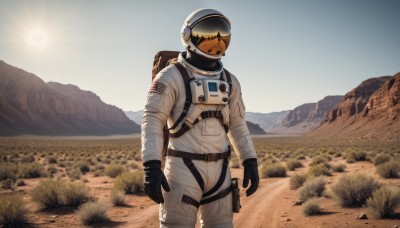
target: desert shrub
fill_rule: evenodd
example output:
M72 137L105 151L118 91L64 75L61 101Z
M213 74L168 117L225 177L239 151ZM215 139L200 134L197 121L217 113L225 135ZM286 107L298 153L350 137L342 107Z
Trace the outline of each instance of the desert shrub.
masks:
M386 218L392 216L397 208L400 206L400 191L399 187L393 186L384 186L373 192L372 196L367 200L367 206L376 217L381 218Z
M290 177L289 184L291 189L297 189L301 187L307 179L307 175L303 173L295 173Z
M89 194L88 190L84 184L76 183L67 183L65 187L63 193L64 202L67 206L76 207L88 201L89 199Z
M314 157L311 162L310 165L310 166L317 165L323 163L328 163L330 161L329 157L323 155L319 155L319 156Z
M79 169L73 168L75 169L72 169L68 171L68 175L71 179L75 180L79 180L81 177L82 173Z
M49 209L59 207L62 203L62 198L61 194L65 186L65 184L59 180L43 180L38 183L38 185L33 188L31 192L32 201L36 202L38 205L45 209Z
M57 169L54 165L50 165L47 169L48 173L51 175L55 174L55 172L56 174L58 170Z
M295 158L297 160L304 160L307 158L303 155L300 155Z
M261 176L262 178L273 177L286 177L286 169L283 165L279 163L269 164L268 162L264 162L262 167L261 170Z
M286 163L286 165L287 169L292 171L303 166L301 162L297 160L293 159L289 159Z
M105 169L105 174L109 176L110 177L114 178L116 177L125 171L125 169L122 165L116 164L112 164L108 165Z
M54 156L49 156L47 160L49 164L56 164L57 162L57 158Z
M8 179L0 181L0 190L1 188L6 189L14 189L14 180L10 179Z
M317 164L310 166L309 167L307 174L311 176L330 176L332 175L329 167L331 166L327 163L320 163L318 164Z
M58 162L58 166L61 167L65 168L67 166L66 163L67 162L62 161L64 162Z
M94 224L100 222L108 220L106 213L107 209L108 208L104 205L96 202L90 202L83 204L79 209L77 213L80 220L83 224L88 225Z
M323 177L321 176L319 177L312 177L306 180L303 185L304 186L300 187L298 191L299 199L303 201L307 201L309 199L316 197L320 197L322 194L324 192L326 183Z
M391 157L388 155L384 154L381 154L377 155L374 159L374 165L377 166L391 160Z
M100 170L95 170L93 173L95 177L103 176L104 175L104 171Z
M139 167L138 163L134 162L131 162L129 165L130 168L134 169L138 169Z
M356 151L358 152L352 152L348 153L346 157L346 161L349 163L353 163L359 161L367 161L367 154L364 152Z
M376 169L376 173L380 176L384 178L398 178L400 175L400 162L398 161L389 161L387 162L386 162L377 166Z
M78 168L82 174L84 174L90 171L90 167L89 164L88 164L84 162L79 162L76 166L77 170Z
M126 171L120 175L115 179L114 186L115 189L123 190L124 192L130 194L130 193L134 193L141 192L142 191L144 187L143 178L143 173L142 171L138 171L134 172Z
M346 166L345 164L340 164L332 166L333 171L336 172L345 172Z
M42 165L38 163L27 163L25 164L21 164L19 167L19 173L20 177L25 178L30 178L47 177L48 175L48 173L47 173Z
M26 186L26 184L24 180L22 179L18 179L15 184L17 185L15 186Z
M26 155L21 158L21 162L24 163L31 163L35 161L34 155L32 154L28 155Z
M0 181L1 181L5 180L10 179L14 181L16 180L15 170L9 165L5 163L0 163Z
M125 205L125 193L123 190L115 189L114 189L111 191L110 200L112 204L112 205L117 206L121 206Z
M379 188L380 184L371 176L366 174L354 173L348 173L350 174L345 174L339 178L339 180L333 185L331 189L333 194L338 201L341 206L346 207L359 207L364 205L366 201L372 194L375 190Z
M340 152L336 152L334 155L334 157L341 157L342 155L342 153Z
M309 216L321 214L321 209L319 205L320 201L320 199L318 198L313 198L305 202L305 203L302 207L303 214L306 216Z
M24 227L28 222L27 216L28 212L28 211L23 201L23 196L19 194L3 194L5 195L0 195L0 226L3 227Z

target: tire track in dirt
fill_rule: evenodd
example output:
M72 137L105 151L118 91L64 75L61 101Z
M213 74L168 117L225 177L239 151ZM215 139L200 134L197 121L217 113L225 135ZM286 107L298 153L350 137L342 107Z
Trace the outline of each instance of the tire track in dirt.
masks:
M256 193L248 198L246 197L242 197L242 209L239 214L234 214L234 227L240 228L241 227L250 227L254 228L263 227L277 227L279 218L277 214L275 209L279 206L278 198L277 196L282 193L284 189L289 187L288 182L288 178L283 179L273 180L273 182L269 182L271 179L267 181L262 181L260 186Z

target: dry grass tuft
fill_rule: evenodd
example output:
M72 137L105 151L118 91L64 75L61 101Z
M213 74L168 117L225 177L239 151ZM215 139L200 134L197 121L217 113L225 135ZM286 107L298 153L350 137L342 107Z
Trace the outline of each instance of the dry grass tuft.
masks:
M23 201L23 196L19 194L7 194L3 195L0 195L0 226L3 227L23 227L28 224L28 220L27 217L28 211Z
M79 209L77 213L78 216L81 222L86 225L91 225L95 224L99 222L107 221L109 219L108 218L106 214L107 208L108 207L104 205L96 202L90 202L82 205Z
M331 190L335 197L338 201L341 206L346 207L360 207L364 205L367 199L371 196L374 191L380 187L380 184L371 176L366 174L354 173L348 173L350 174L345 174L339 178L339 180L332 186Z
M396 186L384 186L379 189L373 192L372 196L367 200L367 206L374 215L378 218L386 218L391 216L394 215L396 209L399 208L400 204L400 188Z
M303 185L298 191L299 199L303 201L304 202L312 198L322 196L323 191L324 193L326 183L324 177L320 176L318 177L312 177L306 180Z

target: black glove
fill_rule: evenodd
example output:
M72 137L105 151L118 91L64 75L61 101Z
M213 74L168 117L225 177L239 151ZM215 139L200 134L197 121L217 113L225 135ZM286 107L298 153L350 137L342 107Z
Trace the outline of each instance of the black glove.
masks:
M248 184L249 184L249 180L251 180L251 184L249 188L246 191L246 196L249 196L253 194L257 190L259 183L258 165L257 160L256 158L251 158L246 160L245 160L242 165L244 166L244 173L243 184L243 188L247 188Z
M164 199L162 194L161 187L162 186L165 191L169 192L170 188L167 181L165 176L161 170L161 161L156 160L152 160L144 163L145 180L144 184L145 188L145 194L158 204L163 203L164 203Z

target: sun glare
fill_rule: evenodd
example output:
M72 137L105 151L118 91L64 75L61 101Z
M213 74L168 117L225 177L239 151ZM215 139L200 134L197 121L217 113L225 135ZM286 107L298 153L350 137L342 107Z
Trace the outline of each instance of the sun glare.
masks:
M42 28L38 27L34 28L28 32L27 37L28 44L32 47L37 49L41 49L45 48L48 44L49 40L49 36L47 32L47 31Z

